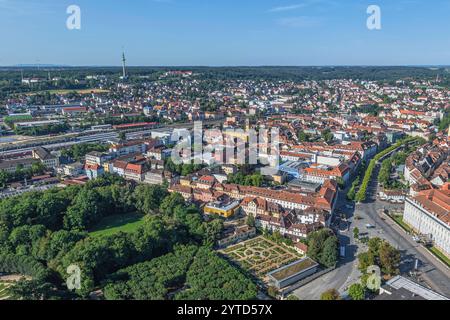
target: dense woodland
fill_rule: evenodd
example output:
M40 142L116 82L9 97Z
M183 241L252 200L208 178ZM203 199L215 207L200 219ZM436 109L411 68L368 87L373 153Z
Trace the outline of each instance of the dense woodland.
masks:
M70 186L63 189L54 189L43 192L30 193L0 201L0 272L17 273L30 276L32 280L21 280L11 291L16 298L38 299L87 298L90 292L103 288L107 299L126 297L133 299L174 299L186 297L208 299L250 299L256 297L256 287L244 273L212 251L211 247L224 227L220 219L205 222L195 206L187 206L180 194L169 194L162 186L132 185L117 177L106 176L82 186ZM131 233L117 233L109 236L91 237L88 232L105 216L137 212L145 216L143 225ZM82 272L81 283L82 287L73 294L66 289L67 266L77 264ZM142 287L144 278L156 286Z

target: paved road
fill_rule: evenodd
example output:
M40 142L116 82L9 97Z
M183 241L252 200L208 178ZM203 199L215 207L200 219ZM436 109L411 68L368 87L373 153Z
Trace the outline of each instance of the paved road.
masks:
M358 248L353 238L353 232L347 230L347 226L343 223L338 233L340 244L346 246L346 254L345 258L341 259L337 268L323 276L294 291L293 294L302 300L319 300L322 293L329 289L337 289L341 293L345 292L350 284L357 282L361 274L357 268L357 260ZM352 203L347 201L346 198L347 189L339 192L336 208L344 209L345 205L352 205ZM352 209L345 209L347 218L352 219Z
M440 293L450 297L450 270L429 253L419 244L413 241L411 237L405 233L394 223L388 219L383 219L380 213L387 204L376 200L376 196L378 188L377 179L373 179L367 191L367 202L362 204L357 205L355 212L363 218L358 226L355 220L355 227L357 225L361 232L366 231L365 225L370 224L375 226L374 230L368 231L371 236L376 235L387 240L401 251L402 255L402 262L400 268L401 274L407 274L414 270L415 259L419 259L419 267L420 275L416 280ZM377 177L380 168L378 165L374 171L374 177Z
M340 192L336 208L344 211L348 221L348 232L344 224L339 232L340 242L346 245L346 256L340 263L337 269L292 292L302 300L319 300L322 292L333 288L338 289L341 294L345 292L352 283L358 282L361 274L358 269L357 254L367 250L365 245L353 239L353 228L358 227L362 236L377 237L385 239L400 250L402 254L402 262L400 268L402 275L409 276L414 269L416 259L419 259L419 275L414 280L450 298L450 270L419 244L415 243L398 225L380 213L385 208L396 211L403 212L403 205L397 205L379 201L376 198L378 187L377 179L373 179L369 185L366 203L356 205L353 209L345 208L345 204L351 204L346 199L345 195L347 190ZM374 177L378 177L379 165L374 169ZM374 225L375 229L366 229L367 224ZM363 219L354 219L358 216Z

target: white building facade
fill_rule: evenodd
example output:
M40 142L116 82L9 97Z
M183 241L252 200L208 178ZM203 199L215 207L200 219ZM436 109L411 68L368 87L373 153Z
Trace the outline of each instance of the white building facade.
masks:
M448 222L448 212L445 220L434 212L427 208L425 206L422 202L418 200L420 198L414 198L406 197L404 216L403 215L404 222L413 228L415 232L417 232L422 235L427 235L433 240L434 246L438 248L443 253L448 257L450 257L450 226Z

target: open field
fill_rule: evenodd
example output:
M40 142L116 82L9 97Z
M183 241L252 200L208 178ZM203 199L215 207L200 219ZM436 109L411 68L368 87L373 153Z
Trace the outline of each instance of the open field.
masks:
M232 246L220 251L222 253L245 269L248 270L256 276L262 278L269 272L300 259L302 256L261 236Z
M141 226L144 222L144 216L140 214L134 213L130 213L132 214L115 215L104 218L90 233L90 237L98 237L111 235L120 232L130 233L133 232Z

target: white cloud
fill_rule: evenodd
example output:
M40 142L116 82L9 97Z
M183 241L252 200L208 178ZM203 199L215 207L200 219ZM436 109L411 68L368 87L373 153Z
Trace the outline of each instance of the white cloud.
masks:
M335 6L339 4L336 1L332 0L303 0L301 3L297 3L289 5L273 7L267 11L271 13L282 12L291 11L295 10L312 6L322 5L323 6Z
M296 4L292 5L284 6L275 7L269 10L269 12L281 12L294 10L302 8L308 5L307 3L304 3L300 4Z
M316 17L304 16L300 16L298 17L291 17L278 19L277 22L280 26L294 28L303 28L316 27L320 25L321 23L321 19Z

